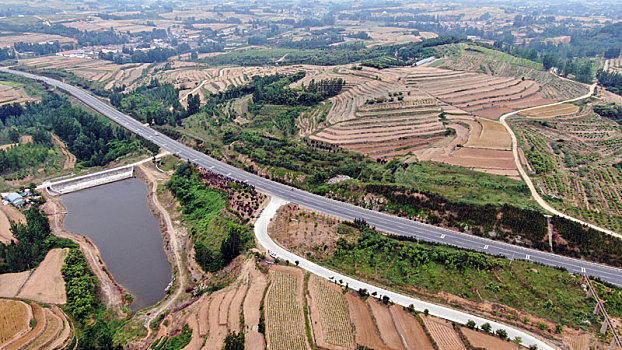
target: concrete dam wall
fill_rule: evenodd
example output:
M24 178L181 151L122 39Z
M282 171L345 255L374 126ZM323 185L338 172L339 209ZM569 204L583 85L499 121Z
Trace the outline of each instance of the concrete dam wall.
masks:
M81 190L84 189L109 183L126 179L132 177L134 169L133 165L107 170L100 172L69 179L53 182L45 183L43 184L50 195L60 195Z

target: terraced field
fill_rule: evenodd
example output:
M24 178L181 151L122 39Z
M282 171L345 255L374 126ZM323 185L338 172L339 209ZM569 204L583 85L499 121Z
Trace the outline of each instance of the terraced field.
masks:
M445 137L446 129L439 117L441 110L434 99L406 99L402 102L391 102L360 106L354 118L330 126L311 136L311 138L339 145L350 150L362 153L375 158L388 158L413 152Z
M51 349L62 348L70 342L73 332L70 322L65 314L56 306L47 306L43 307L34 303L26 304L25 323L26 327L22 327L10 337L4 338L0 338L0 344L4 350L13 350L22 349L26 350L43 349ZM2 323L8 319L0 319L0 329L8 329L14 325Z
M556 207L580 218L618 231L622 229L622 191L619 185L622 173L618 167L612 166L622 161L622 133L616 123L595 114L588 105L576 114L538 120L521 118L512 122L527 157L528 165L538 190Z
M492 119L496 119L505 113L518 109L550 103L554 101L541 97L539 84L534 81L508 77L494 77L489 75L470 72L459 72L429 67L421 67L409 74L404 80L407 86L423 90L442 101L464 110L468 111L476 115Z

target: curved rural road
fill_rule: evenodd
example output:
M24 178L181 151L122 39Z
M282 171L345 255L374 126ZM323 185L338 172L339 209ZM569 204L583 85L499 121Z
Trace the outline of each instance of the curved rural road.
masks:
M592 84L587 94L573 99L534 107L527 108L508 113L501 116L499 121L501 122L510 134L512 141L512 152L516 166L521 176L527 185L530 191L532 196L539 205L551 214L556 215L589 227L605 233L622 239L622 235L611 230L580 220L557 210L551 206L541 197L529 176L522 166L519 155L518 150L517 138L514 132L506 121L507 118L516 114L538 108L558 105L577 101L591 97L595 90L597 84Z
M342 285L346 285L353 290L367 289L370 294L376 292L379 298L386 295L395 303L407 307L412 304L418 312L428 309L430 314L439 317L465 325L470 320L475 321L478 326L488 323L492 326L493 332L499 329L505 329L511 339L521 337L525 346L536 345L541 350L553 350L554 348L528 332L522 331L498 322L479 317L468 313L410 297L363 282L311 262L284 249L271 239L268 233L268 225L280 207L288 202L273 196L254 226L255 236L262 247L277 254L278 258L294 262L298 261L298 266L314 274L333 281L342 281Z
M367 209L299 190L287 185L272 181L237 168L193 149L156 131L112 107L84 90L54 79L0 67L1 72L10 73L37 80L66 91L103 115L130 131L155 143L163 149L204 169L252 185L259 191L323 213L347 220L362 218L370 225L381 231L436 243L449 245L507 257L511 259L521 259L567 269L570 273L585 273L622 287L622 269L554 254L548 252L517 246L502 242L454 231Z

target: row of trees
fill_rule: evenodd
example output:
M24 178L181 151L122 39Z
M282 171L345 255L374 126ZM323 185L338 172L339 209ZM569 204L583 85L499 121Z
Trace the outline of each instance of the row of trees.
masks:
M599 84L603 86L608 90L614 93L618 94L622 94L622 74L615 72L607 72L602 70L598 70L596 77L598 80Z

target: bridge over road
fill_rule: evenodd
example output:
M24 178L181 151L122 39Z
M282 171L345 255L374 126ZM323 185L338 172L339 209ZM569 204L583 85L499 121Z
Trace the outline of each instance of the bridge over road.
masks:
M122 113L86 91L57 80L28 73L4 68L0 68L1 72L10 73L37 80L66 91L92 108L130 131L155 143L165 150L212 172L252 185L259 191L320 212L348 220L361 218L371 225L382 231L398 235L413 237L425 241L443 244L504 256L513 259L521 259L567 269L571 273L587 274L622 287L622 269L513 245L462 233L370 210L302 191L287 185L275 182L237 168L201 153L146 126L129 116Z

